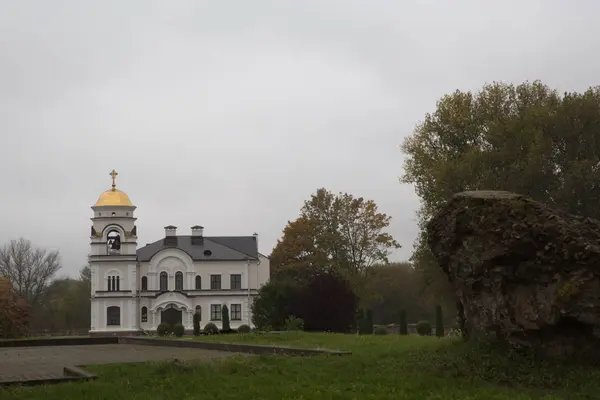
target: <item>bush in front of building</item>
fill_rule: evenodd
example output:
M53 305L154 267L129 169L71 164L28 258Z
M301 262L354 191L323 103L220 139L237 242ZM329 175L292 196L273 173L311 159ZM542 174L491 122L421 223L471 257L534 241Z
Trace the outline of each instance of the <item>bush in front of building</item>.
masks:
M196 312L193 317L193 330L194 336L199 336L200 334L200 322L201 316L199 312Z
M432 332L432 328L430 323L426 320L420 320L416 325L416 330L419 335L424 336L431 336Z
M165 323L160 323L157 328L157 334L160 336L168 336L172 331L171 327L169 324Z
M181 337L184 335L185 329L184 325L182 324L175 324L173 328L173 333L174 333L176 337Z
M251 332L251 328L248 325L244 324L239 326L237 332L240 333L245 333L243 334L249 333Z
M214 323L210 322L206 324L204 328L204 333L209 334L217 334L219 333L219 329L218 328Z
M223 305L221 315L222 313L222 333L230 333L231 331L229 313L227 305Z

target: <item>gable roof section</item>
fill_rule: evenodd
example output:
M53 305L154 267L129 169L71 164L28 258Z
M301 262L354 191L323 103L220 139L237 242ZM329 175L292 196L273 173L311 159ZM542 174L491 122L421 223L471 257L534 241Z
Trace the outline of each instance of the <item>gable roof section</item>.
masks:
M150 261L155 254L164 249L172 248L176 248L185 252L195 261L236 261L253 260L258 258L258 251L256 238L253 236L231 236L209 237L203 237L201 244L192 243L192 236L177 236L177 245L165 245L164 238L140 248L137 251L138 261L143 262ZM210 250L210 255L204 255L205 250ZM199 237L194 237L195 241Z

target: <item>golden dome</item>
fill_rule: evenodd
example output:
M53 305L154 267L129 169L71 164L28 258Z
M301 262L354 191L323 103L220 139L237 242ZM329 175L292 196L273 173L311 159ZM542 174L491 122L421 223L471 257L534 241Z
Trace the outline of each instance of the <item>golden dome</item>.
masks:
M95 205L96 206L133 206L127 194L119 190L113 188L106 191L101 194L98 199Z

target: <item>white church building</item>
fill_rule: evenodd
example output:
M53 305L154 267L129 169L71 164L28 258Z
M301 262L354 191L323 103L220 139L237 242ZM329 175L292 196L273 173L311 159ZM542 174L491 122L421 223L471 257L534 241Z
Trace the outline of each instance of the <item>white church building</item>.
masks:
M231 329L235 329L242 324L252 325L251 305L260 287L268 281L270 273L269 259L258 252L258 234L247 236L205 236L203 226L191 226L189 234L178 235L176 226L165 226L165 236L138 249L136 219L133 213L136 209L125 192L116 189L115 180L117 173L112 171L112 188L102 193L92 208L91 247L89 262L91 269L91 335L134 335L144 331L155 331L160 322L182 323L188 332L193 330L193 316L197 311L201 316L201 328L211 321L221 328L221 306L226 305L229 311Z

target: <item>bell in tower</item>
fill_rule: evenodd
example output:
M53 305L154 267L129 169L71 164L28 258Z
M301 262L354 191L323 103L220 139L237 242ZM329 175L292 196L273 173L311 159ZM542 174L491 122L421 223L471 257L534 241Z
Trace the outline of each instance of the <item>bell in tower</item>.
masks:
M120 234L116 231L112 231L108 233L107 238L107 242L108 254L120 254L121 244Z

